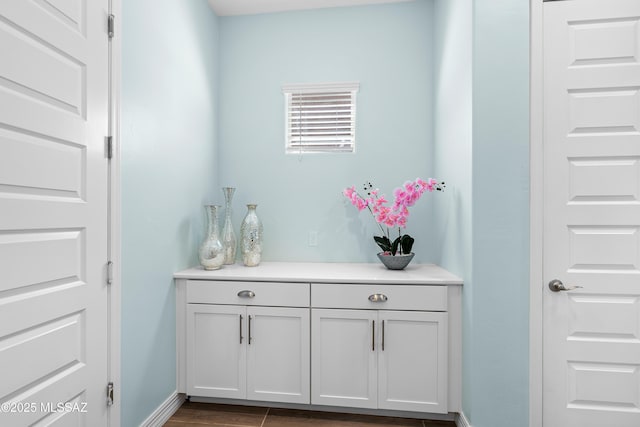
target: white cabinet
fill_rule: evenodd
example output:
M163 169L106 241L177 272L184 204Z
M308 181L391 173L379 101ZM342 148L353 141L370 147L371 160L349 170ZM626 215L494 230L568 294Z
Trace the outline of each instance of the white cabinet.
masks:
M446 288L412 286L408 288L361 285L333 285L312 284L312 404L439 413L448 413L447 398L448 367L447 358L447 335ZM438 311L407 311L374 309L378 307L406 307L416 308L416 304L442 310ZM335 306L339 309L314 308L317 306ZM433 299L423 300L425 290ZM352 310L341 308L347 306L361 309ZM441 299L441 292L445 292L445 298Z
M267 307L247 305L227 305L204 303L209 300L207 289L213 294L221 296L221 302L237 298L239 294L245 293L245 304L252 304L268 296L269 292L278 293L284 290L276 284L270 289L245 283L237 284L191 282L187 284L187 294L189 302L186 309L186 393L191 396L214 397L295 403L309 403L309 350L310 346L309 335L308 284L293 284L307 291L302 301L306 308L282 307ZM289 296L282 302L297 302Z
M187 394L212 397L242 398L246 397L246 347L245 343L240 344L241 334L246 335L242 323L246 316L246 307L197 304L189 304L187 308Z
M310 409L321 406L351 408L355 411L392 410L405 415L456 412L460 409L461 358L460 279L434 265L416 265L401 272L387 270L377 264L261 263L259 267L227 266L218 271L188 270L176 274L177 296L177 390L194 398L225 398L234 403L266 401L277 403L311 404Z
M378 349L378 408L386 409L440 413L448 413L447 398L447 367L448 363L447 340L447 312L416 312L380 311L377 322L380 326L380 337Z
M247 399L263 401L298 403L310 403L310 367L309 308L247 307L248 325L251 329L247 334Z
M371 408L377 408L377 353L374 349L374 324L378 314L374 311L358 310L334 310L312 309L312 403L320 405Z

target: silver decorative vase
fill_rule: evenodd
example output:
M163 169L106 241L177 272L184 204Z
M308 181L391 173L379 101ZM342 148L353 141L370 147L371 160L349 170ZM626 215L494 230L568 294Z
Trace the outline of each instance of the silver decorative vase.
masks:
M263 232L263 227L261 222L256 213L257 204L247 204L248 211L241 225L241 250L244 266L256 266L260 263L261 259Z
M199 261L205 270L214 270L218 269L223 265L224 257L224 253L222 244L219 238L218 213L220 206L216 205L205 205L205 210L207 218L207 229L205 238L199 248Z
M222 243L224 251L224 264L228 265L235 263L236 258L237 242L235 233L232 222L232 210L231 206L235 188L229 187L223 187L222 189L225 199L225 219L222 234Z

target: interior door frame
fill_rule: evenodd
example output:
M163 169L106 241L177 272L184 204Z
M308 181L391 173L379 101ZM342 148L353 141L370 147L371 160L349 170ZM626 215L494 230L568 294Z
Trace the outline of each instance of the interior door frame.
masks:
M121 371L121 216L120 161L120 124L121 64L122 48L121 44L122 24L122 0L109 0L109 13L115 15L114 26L114 36L109 45L109 131L113 139L113 149L109 167L109 188L108 237L109 241L108 256L113 265L112 282L108 290L108 368L108 381L113 383L115 387L113 404L108 412L108 426L113 427L119 427L121 423L121 396L122 392Z
M544 196L543 179L544 175L543 146L544 129L543 114L543 88L543 4L544 0L530 0L530 308L529 339L529 427L543 427L543 421L543 312L543 293L544 289L543 264L543 229Z

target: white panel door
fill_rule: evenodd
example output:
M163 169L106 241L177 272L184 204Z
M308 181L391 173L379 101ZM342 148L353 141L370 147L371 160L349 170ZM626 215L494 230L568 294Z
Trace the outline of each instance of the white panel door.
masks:
M312 309L312 351L312 375L311 379L312 387L311 403L319 405L346 406L350 407L377 408L377 345L375 339L377 312L364 310L346 310Z
M50 425L107 426L106 386L107 382L107 295L105 269L107 258L107 161L104 148L108 127L108 39L106 29L108 0L5 0L0 2L0 401L0 426Z
M247 307L248 330L247 335L247 399L254 400L310 404L310 333L309 308L303 308Z
M544 275L546 283L558 278L566 289L554 292L546 286L543 299L543 424L548 427L565 426L598 427L640 427L640 0L581 0L544 2Z
M246 308L242 306L209 305L201 304L187 304L187 394L194 396L231 398L242 399L246 398L246 354L247 326Z
M447 361L447 313L436 312L380 311L378 317L379 324L378 369L378 408L385 409L441 413L448 413L447 398L448 366Z

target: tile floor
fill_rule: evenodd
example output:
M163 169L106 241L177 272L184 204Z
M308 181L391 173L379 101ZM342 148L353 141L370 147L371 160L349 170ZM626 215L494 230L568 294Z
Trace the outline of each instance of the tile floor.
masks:
M299 426L326 427L372 427L376 426L413 427L456 427L454 422L399 418L322 412L258 407L212 404L186 402L163 427L204 427L208 426L227 427L295 427Z

